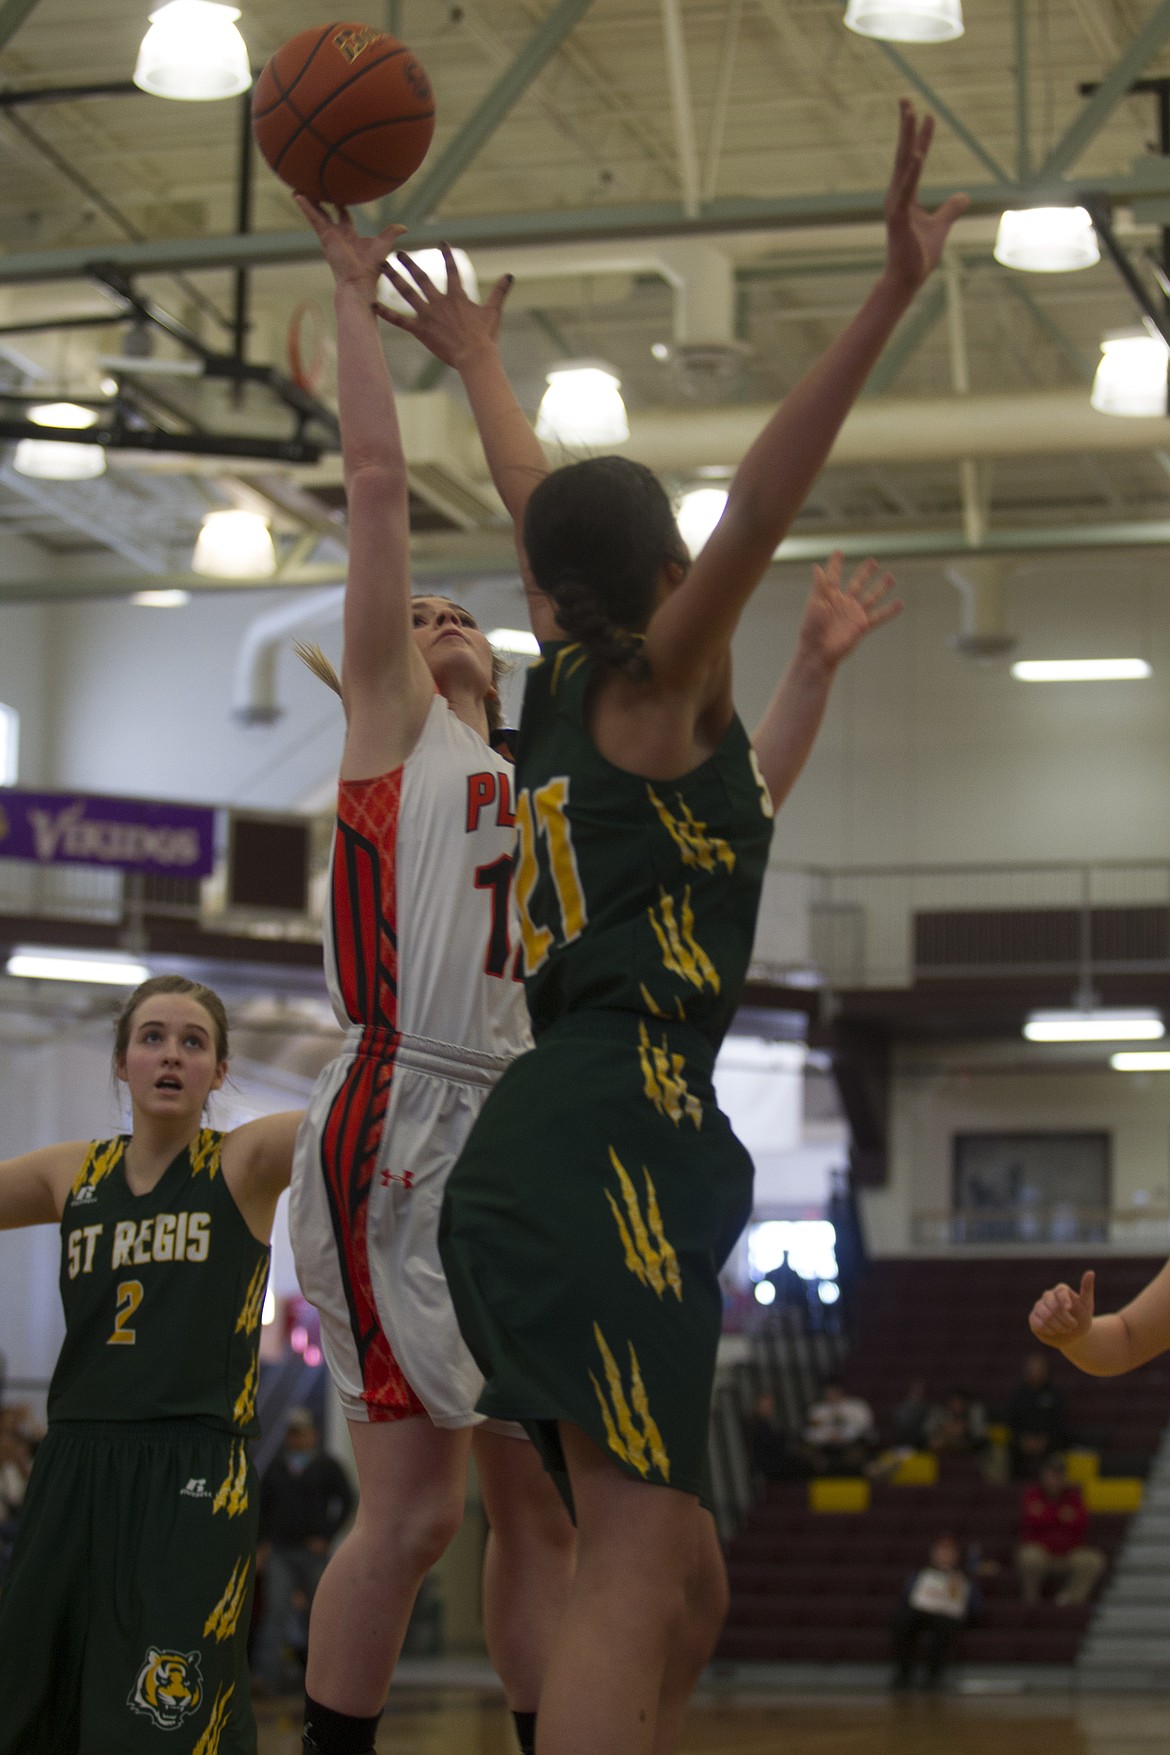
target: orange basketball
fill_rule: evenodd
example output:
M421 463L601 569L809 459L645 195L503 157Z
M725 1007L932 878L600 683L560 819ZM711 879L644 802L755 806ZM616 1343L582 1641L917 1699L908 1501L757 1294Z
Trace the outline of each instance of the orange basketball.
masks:
M434 96L426 71L403 43L376 28L359 24L333 23L308 29L289 40L271 58L256 81L252 105L253 130L260 149L273 171L294 189L315 201L350 206L381 198L399 187L423 162L434 131Z

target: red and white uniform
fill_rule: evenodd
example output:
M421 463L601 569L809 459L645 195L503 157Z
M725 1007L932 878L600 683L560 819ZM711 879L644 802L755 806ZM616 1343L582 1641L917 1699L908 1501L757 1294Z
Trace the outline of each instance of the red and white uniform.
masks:
M438 1221L447 1176L491 1088L504 1069L530 1042L510 909L514 830L512 769L436 695L415 748L400 768L374 779L340 782L324 960L335 1012L348 1031L344 1050L320 1075L299 1135L293 1170L290 1223L300 1287L320 1312L324 1352L348 1418L383 1422L426 1412L439 1427L474 1425L482 1379L459 1334L438 1255Z

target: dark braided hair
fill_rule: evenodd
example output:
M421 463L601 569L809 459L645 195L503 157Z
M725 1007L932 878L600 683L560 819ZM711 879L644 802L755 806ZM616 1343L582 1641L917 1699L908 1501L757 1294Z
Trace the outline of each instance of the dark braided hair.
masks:
M532 493L524 516L524 545L536 586L552 601L560 627L569 639L580 642L598 664L640 677L649 674L641 640L654 608L658 578L663 562L688 563L668 496L655 475L647 467L620 456L602 456L564 466L547 475Z

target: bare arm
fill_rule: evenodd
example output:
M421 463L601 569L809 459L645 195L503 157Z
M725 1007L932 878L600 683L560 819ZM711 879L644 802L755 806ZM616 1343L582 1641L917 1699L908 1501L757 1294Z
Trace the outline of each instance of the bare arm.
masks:
M280 1196L289 1185L296 1137L303 1111L289 1111L259 1118L234 1129L225 1141L223 1153L223 1171L233 1196L250 1228L260 1241L267 1242L271 1234L273 1219Z
M512 284L512 276L501 277L482 306L468 298L451 251L443 245L448 289L441 293L427 274L403 251L397 256L404 273L388 264L387 274L414 314L408 317L380 304L377 311L385 321L415 336L431 353L458 372L466 390L492 479L512 521L524 586L534 633L543 641L560 636L552 607L531 578L523 545L524 512L532 492L548 472L548 460L506 376L499 353L498 338L503 305Z
M917 188L934 129L930 116L919 127L912 105L902 99L899 144L886 205L888 244L885 270L855 318L793 390L754 443L736 473L722 519L687 576L655 612L647 634L646 653L656 680L663 688L700 694L700 711L720 690L724 656L739 617L824 462L845 418L901 316L938 261L951 226L967 204L966 197L953 196L934 216L917 206Z
M888 572L874 582L876 563L870 560L857 570L843 590L840 583L843 556L834 552L825 567L814 567L814 582L802 620L795 651L752 738L774 808L778 810L799 777L818 734L838 666L871 631L895 618L902 610L902 603L885 601L894 581Z
M414 745L433 694L433 682L411 635L408 478L391 381L382 347L375 309L377 282L389 249L402 228L391 226L375 238L362 238L343 209L335 221L320 207L299 196L296 202L316 232L334 277L338 359L338 397L349 520L349 552L344 617L343 695L348 724L342 777L369 777L401 763Z
M84 1142L72 1142L40 1149L0 1163L0 1229L12 1229L41 1224L53 1224L59 1221L70 1188L84 1161L88 1145Z
M1079 1292L1062 1283L1043 1294L1030 1315L1030 1327L1037 1338L1061 1351L1079 1369L1093 1376L1116 1376L1133 1370L1170 1349L1170 1263L1121 1311L1101 1316L1094 1315L1095 1275L1090 1271L1083 1276Z

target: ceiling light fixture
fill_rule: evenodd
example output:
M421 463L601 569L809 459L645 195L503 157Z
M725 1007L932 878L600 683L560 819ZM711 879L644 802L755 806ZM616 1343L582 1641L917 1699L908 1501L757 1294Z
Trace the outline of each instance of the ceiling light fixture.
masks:
M677 515L679 531L692 558L699 554L722 517L728 498L727 490L711 487L688 490L680 499Z
M1165 1027L1160 1013L1148 1008L1037 1011L1029 1015L1022 1032L1027 1040L1040 1042L1094 1042L1158 1040L1165 1035Z
M143 964L122 957L93 953L84 954L47 948L20 946L13 951L7 962L7 974L16 977L135 987L150 976L150 969Z
M1004 265L1021 271L1040 273L1067 273L1091 267L1100 261L1100 250L1089 212L1082 206L1070 207L1040 207L1024 210L1006 210L1001 217L993 252L995 259Z
M441 295L447 291L447 272L445 258L438 247L406 251L417 267L425 273ZM479 302L479 287L476 272L469 256L461 248L453 248L451 252L464 290L471 301ZM413 308L397 290L386 275L379 277L377 296L387 307L402 315L413 315ZM401 264L395 263L396 271L407 284L411 284L411 275Z
M240 16L239 9L210 0L173 0L150 14L150 27L143 38L133 76L134 85L153 95L180 101L211 101L231 97L246 91L253 84L248 51L235 22Z
M169 608L182 607L190 601L190 593L182 588L169 589L144 590L131 594L130 602L137 606L159 608Z
M535 434L542 440L577 448L597 447L623 443L629 436L628 416L620 391L620 378L614 369L602 361L568 361L550 369L547 375L548 385L538 411Z
M28 408L27 414L29 421L41 426L81 430L94 426L99 418L97 410L69 401L59 401L33 405Z
M1152 675L1150 663L1136 658L1044 660L1020 660L1011 665L1011 674L1019 680L1038 682L1073 682L1143 680Z
M214 511L205 517L196 543L192 561L193 571L204 576L234 579L269 577L276 571L276 554L268 524L260 514L242 509Z
M540 650L539 643L535 635L529 631L502 627L497 627L488 633L489 642L495 650L510 654L529 656L538 656Z
M1162 1050L1149 1050L1147 1051L1121 1051L1111 1056L1110 1064L1113 1069L1120 1071L1145 1072L1170 1072L1170 1051Z
M1143 332L1108 336L1101 343L1102 353L1093 384L1090 400L1093 408L1105 414L1136 418L1166 417L1167 411L1167 391L1170 350L1162 339Z
M964 33L964 25L960 0L849 0L844 20L845 26L858 34L884 41L920 43L936 43L954 40Z
M106 457L103 448L96 444L55 440L22 439L18 442L12 459L15 471L31 478L60 481L73 481L93 479L106 473Z

